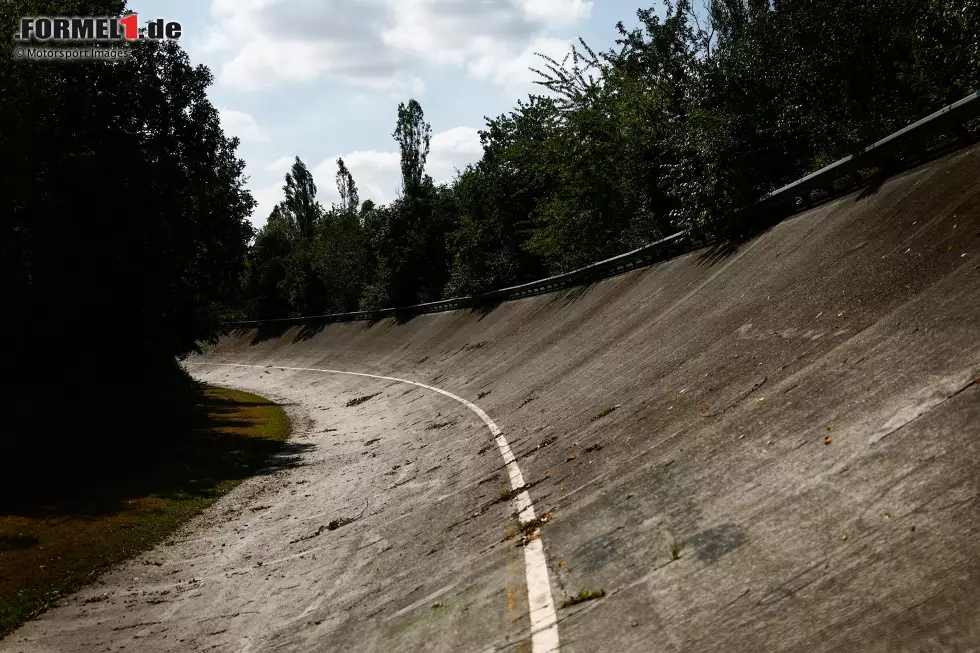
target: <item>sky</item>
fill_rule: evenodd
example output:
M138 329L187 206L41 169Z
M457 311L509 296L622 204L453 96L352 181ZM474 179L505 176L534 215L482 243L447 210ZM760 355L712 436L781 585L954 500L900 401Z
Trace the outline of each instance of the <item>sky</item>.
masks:
M159 18L182 23L180 42L194 64L205 64L216 78L208 96L220 113L224 132L241 138L239 156L246 161L247 186L259 204L251 219L256 228L264 225L273 206L283 198L284 175L297 155L311 168L324 207L339 200L335 186L336 159L342 157L353 175L363 199L385 204L395 198L400 178L398 147L392 137L399 103L414 98L420 102L433 133L427 171L438 182L451 181L456 171L481 158L478 130L485 126L485 116L496 117L512 109L521 98L539 89L529 66L539 67L538 51L560 60L579 36L597 51L614 46L617 21L633 27L641 0L130 0L128 6L138 13L140 23Z

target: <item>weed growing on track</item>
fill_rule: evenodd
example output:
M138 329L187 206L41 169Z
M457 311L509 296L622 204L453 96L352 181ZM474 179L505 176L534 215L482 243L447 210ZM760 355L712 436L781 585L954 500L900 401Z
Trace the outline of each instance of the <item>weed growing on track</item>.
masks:
M447 422L434 423L426 427L425 430L433 430L440 429L445 427L454 425L456 423L452 421L445 421Z
M668 552L671 560L674 561L679 560L682 548L682 543L676 536L669 532L666 537Z
M345 403L344 407L354 407L359 405L379 395L381 393L376 393L374 394L368 395L352 399Z
M553 512L549 512L544 515L528 521L518 521L516 532L510 526L504 541L508 540L520 534L521 538L521 546L525 546L539 537L538 530L543 524L549 522L553 516Z
M513 489L501 489L498 494L498 498L500 502L505 502L513 500L521 493L531 488L531 484L525 484L524 486Z
M597 590L590 590L586 587L576 596L563 600L560 607L564 608L592 600L595 600L603 597L606 595L605 591L601 589Z
M593 419L593 421L600 419L608 415L621 407L618 403L616 406L608 407L599 412Z
M348 518L346 517L339 518L332 520L327 524L326 528L331 531L354 522L361 518L369 505L369 500L365 499L365 503L360 512L357 516Z

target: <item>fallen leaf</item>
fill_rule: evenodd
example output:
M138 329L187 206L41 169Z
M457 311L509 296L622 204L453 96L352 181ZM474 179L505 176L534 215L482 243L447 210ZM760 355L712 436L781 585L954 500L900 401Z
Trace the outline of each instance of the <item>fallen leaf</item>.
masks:
M564 562L563 560L559 560L558 563L558 567L560 568L564 566Z
M825 445L829 445L832 443L832 439L830 437L826 437L825 440Z
M833 427L832 425L827 425L826 427L827 431L832 431Z
M840 539L842 540L846 540L848 539L848 535L847 534L843 534Z
M884 515L883 515L885 519L890 519L891 516L890 513L884 513Z
M701 409L701 413L707 413L709 410L709 408L707 407L702 407Z
M633 436L628 436L627 441L631 441L633 440ZM978 379L978 383L980 383L980 379Z
M569 457L566 462L571 461L576 459L578 457L575 455L573 455Z
M953 244L949 244L948 247L947 251L952 251L953 249Z
M434 603L432 606L433 609L444 607L444 602L440 601L441 602Z

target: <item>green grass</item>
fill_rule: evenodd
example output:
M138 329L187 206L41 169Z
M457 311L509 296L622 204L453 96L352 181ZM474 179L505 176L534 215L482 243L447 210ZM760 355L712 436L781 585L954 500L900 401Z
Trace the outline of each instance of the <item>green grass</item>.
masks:
M5 496L0 504L0 637L48 607L55 599L90 582L114 564L152 548L260 468L272 454L280 450L291 429L283 408L253 394L210 387L204 389L200 398L207 417L194 430L167 442L165 447L112 478L97 478L87 485L58 490L56 482L45 496Z

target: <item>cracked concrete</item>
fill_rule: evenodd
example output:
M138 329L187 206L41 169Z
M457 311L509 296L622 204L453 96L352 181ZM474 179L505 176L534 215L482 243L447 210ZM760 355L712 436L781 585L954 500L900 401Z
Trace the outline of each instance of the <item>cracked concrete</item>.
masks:
M607 596L558 611L562 651L980 651L980 272L980 147L975 146L889 180L869 199L844 198L790 219L724 258L699 251L581 289L505 303L487 314L465 311L420 316L400 325L390 321L231 334L188 367L200 378L286 401L299 429L293 441L311 445L294 465L245 483L166 545L145 556L163 566L129 562L1 642L1 651L157 650L529 651L527 594L512 505L495 501L508 478L490 436L473 414L445 397L380 381L291 371L287 367L319 367L395 376L435 385L476 402L504 429L540 513L554 513L540 530L556 600L601 587ZM364 515L339 529L316 531L332 519L356 516L368 499ZM379 392L360 406L344 404ZM226 363L272 367L231 369Z

